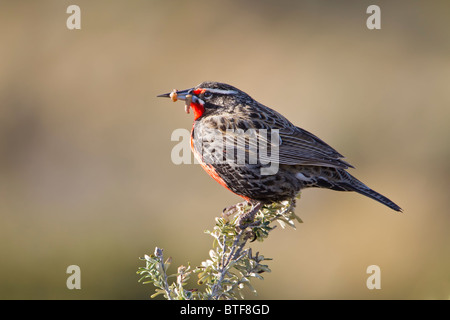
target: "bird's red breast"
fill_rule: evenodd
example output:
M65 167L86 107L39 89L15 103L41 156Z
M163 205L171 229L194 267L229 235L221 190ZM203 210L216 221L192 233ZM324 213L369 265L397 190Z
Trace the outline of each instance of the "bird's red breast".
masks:
M231 191L249 202L250 198L244 196L236 193L231 190L228 186L226 182L222 179L212 164L208 164L203 161L203 158L201 154L195 149L194 144L193 137L193 133L195 126L195 121L191 132L191 139L190 141L191 149L195 157L205 171L210 176L216 181L230 191ZM196 112L194 108L194 113Z

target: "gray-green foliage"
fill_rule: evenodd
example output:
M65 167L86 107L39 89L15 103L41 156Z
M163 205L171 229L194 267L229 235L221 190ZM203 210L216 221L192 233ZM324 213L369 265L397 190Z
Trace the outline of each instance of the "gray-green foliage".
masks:
M275 227L272 222L277 221L283 228L287 225L295 228L295 220L302 221L294 214L295 200L290 200L263 206L252 221L247 223L244 228L238 228L239 216L244 212L251 209L250 206L239 207L238 213L230 217L223 216L216 219L216 224L213 230L205 232L214 238L213 247L209 252L209 258L201 263L201 265L192 270L190 266L180 266L175 274L167 274L171 262L171 258L164 260L162 249L156 248L154 254L140 259L145 261L145 267L140 267L137 272L141 277L139 281L145 283L153 283L157 290L151 297L163 294L165 298L170 300L183 299L234 299L243 298L242 289L246 286L256 294L255 290L250 283L252 279L263 279L262 274L270 271L269 265L265 264L269 259L258 253L254 254L251 248L246 245L256 240L263 241ZM199 288L187 289L187 281L193 273L197 274ZM169 278L174 280L169 283Z

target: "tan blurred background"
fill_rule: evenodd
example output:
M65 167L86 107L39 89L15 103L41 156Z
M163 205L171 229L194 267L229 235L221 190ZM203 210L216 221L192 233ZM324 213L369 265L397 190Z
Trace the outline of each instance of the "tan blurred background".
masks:
M449 187L450 183L450 3L446 1L225 1L68 1L0 1L0 299L148 299L154 287L137 283L138 258L159 246L173 258L173 273L178 265L190 263L195 266L205 259L213 240L202 232L213 227L215 218L223 208L241 200L215 182L197 165L173 165L169 154L176 143L170 140L173 129L192 127L192 115L185 115L182 104L154 98L158 94L191 87L207 79L233 84L331 144L357 168L351 173L404 208L401 215L361 195L316 189L304 191L296 212L305 221L294 230L277 228L263 244L254 244L255 249L273 260L264 281L255 280L256 299L449 299L450 291ZM381 7L381 30L366 29L366 8L375 2ZM81 290L66 289L66 267L75 263L81 267ZM366 289L366 267L373 264L381 267L381 290ZM73 3L81 7L81 30L66 29L67 7Z

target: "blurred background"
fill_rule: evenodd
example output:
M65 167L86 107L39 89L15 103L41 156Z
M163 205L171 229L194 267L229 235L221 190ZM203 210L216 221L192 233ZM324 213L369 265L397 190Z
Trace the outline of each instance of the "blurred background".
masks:
M212 180L198 165L173 165L170 150L178 143L170 140L173 129L191 129L193 118L185 113L183 104L154 98L158 94L191 87L206 80L231 83L332 145L356 168L351 173L404 208L401 215L361 195L314 189L304 191L296 212L305 221L294 230L277 228L265 242L253 244L254 249L273 259L264 281L253 281L259 296L245 295L253 299L449 299L450 291L449 189L450 185L450 3L446 1L375 1L381 7L381 30L368 30L366 9L374 1L143 1L60 1L0 1L0 299L148 299L154 288L137 282L136 270L144 263L137 258L153 252L155 245L164 249L165 256L173 256L173 273L180 264L196 266L207 257L213 239L202 232L213 227L223 208L242 200ZM73 264L81 267L81 290L66 289L66 268ZM366 268L374 264L381 268L381 290L366 289ZM81 7L81 30L68 30L66 8L73 3Z

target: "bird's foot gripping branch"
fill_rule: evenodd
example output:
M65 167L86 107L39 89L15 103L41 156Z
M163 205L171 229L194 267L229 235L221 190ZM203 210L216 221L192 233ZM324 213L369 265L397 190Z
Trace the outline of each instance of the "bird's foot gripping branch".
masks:
M247 287L256 294L255 290L250 283L253 278L263 279L262 274L266 272L270 272L270 268L265 264L269 259L258 253L254 254L251 248L247 245L255 240L262 241L267 238L270 232L277 226L272 224L276 221L284 228L287 224L295 229L295 221L302 222L294 213L295 199L262 206L255 216L253 221L247 223L243 229L240 219L241 215L254 208L250 205L246 206L239 206L236 214L232 216L225 216L216 218L216 224L213 230L205 232L214 238L213 247L209 252L209 259L202 262L200 266L191 269L190 265L178 267L177 273L168 274L168 270L171 263L171 258L164 260L162 249L156 248L153 255L145 255L141 260L145 261L145 267L140 267L137 272L141 277L139 281L145 283L152 283L157 288L151 298L161 294L167 299L172 300L180 299L199 300L234 299L243 298L243 288ZM197 288L187 288L189 279L192 274L198 275Z

